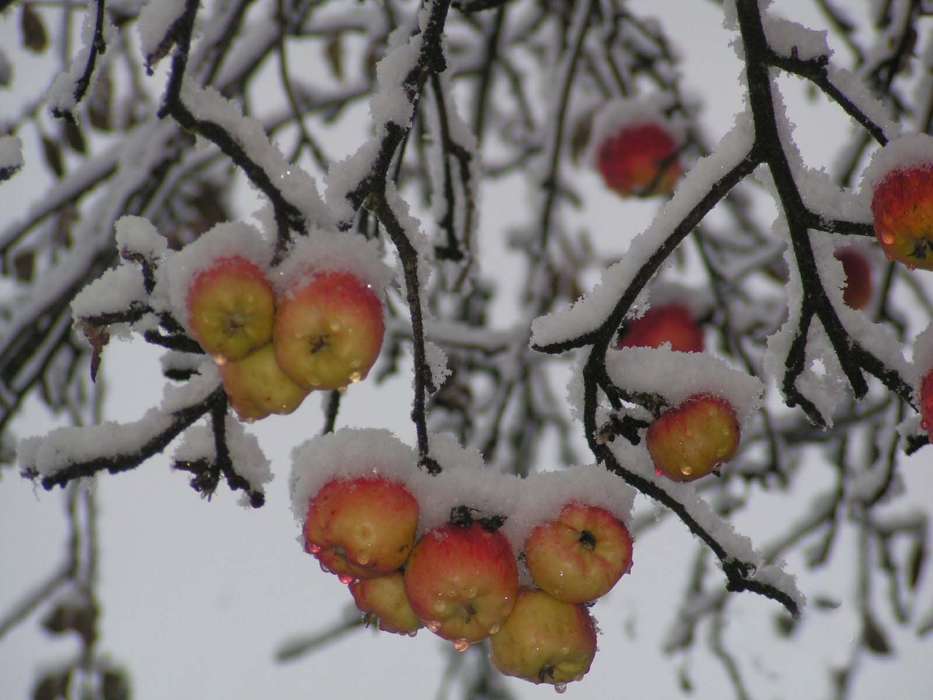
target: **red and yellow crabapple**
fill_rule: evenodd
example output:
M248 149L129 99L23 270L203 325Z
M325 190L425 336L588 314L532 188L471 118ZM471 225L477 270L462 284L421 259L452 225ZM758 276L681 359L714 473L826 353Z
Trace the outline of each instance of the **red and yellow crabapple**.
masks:
M371 288L351 273L327 271L315 274L308 282L287 293L280 299L275 321L273 340L279 365L295 382L307 389L340 389L365 377L377 358L382 345L384 326L382 303Z
M405 567L405 589L413 610L426 627L443 638L455 641L460 648L483 639L498 630L514 606L518 589L518 572L516 559L508 541L500 531L489 531L476 521L468 525L446 524L424 534L415 547Z
M275 293L265 273L256 263L236 255L216 259L212 265L194 275L189 285L186 300L190 332L207 354L212 356L221 364L227 361L241 359L271 341L275 312Z
M558 601L543 591L522 589L514 608L499 631L491 637L491 662L500 672L536 683L547 683L559 686L582 678L589 670L597 649L595 624L585 606Z
M556 599L570 603L583 603L593 601L608 592L632 564L632 539L625 525L606 509L573 501L563 507L557 519L545 523L536 527L526 540L524 547L525 560L535 584Z
M734 456L738 448L740 437L740 428L734 409L725 399L709 394L698 394L690 397L682 403L666 411L649 426L646 439L648 449L657 471L676 481L690 481L709 474L721 464Z
M933 162L890 171L874 187L871 207L873 215L875 233L888 258L903 263L909 267L933 270Z
M597 155L598 168L607 187L624 197L635 196L649 196L659 194L670 195L683 172L678 156L680 145L668 129L662 124L651 122L624 125L599 145Z
M704 348L704 338L702 329L693 318L688 308L680 303L670 303L651 308L641 317L626 324L618 342L617 348L634 347L658 347L665 343L670 343L672 350L683 352L702 352Z
M259 420L271 414L288 414L296 410L309 392L294 383L278 366L272 345L270 343L239 360L228 360L220 365L220 372L229 402L241 420L248 421Z
M406 487L401 484L377 475L338 479L327 482L310 501L304 528L305 545L307 550L319 559L322 566L348 582L356 578L372 578L396 572L407 560L414 544L419 514L418 503Z
M380 630L400 634L414 634L422 625L412 609L405 593L404 579L402 573L397 572L383 576L353 581L349 586L350 591L358 608L376 621Z

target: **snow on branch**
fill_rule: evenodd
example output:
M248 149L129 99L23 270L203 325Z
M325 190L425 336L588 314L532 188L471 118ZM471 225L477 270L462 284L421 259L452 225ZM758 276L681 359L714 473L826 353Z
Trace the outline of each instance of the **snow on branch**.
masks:
M210 140L238 165L253 185L268 197L273 206L278 230L278 254L282 254L291 240L291 230L306 234L308 225L326 225L329 221L322 208L312 179L297 166L289 165L277 148L270 143L259 123L244 117L239 110L212 88L196 88L185 75L199 2L188 0L183 13L173 20L168 30L176 46L169 79L159 117L170 115L183 127Z
M140 420L130 423L107 422L99 425L61 428L54 430L46 436L29 438L20 442L18 449L18 460L25 476L39 480L43 487L49 490L56 486L62 486L75 479L92 476L101 471L116 473L133 469L149 458L160 453L184 430L211 410L212 406L220 402L225 408L226 398L216 373L209 363L204 363L197 378L183 388L168 387L160 407L150 409Z
M426 418L426 394L436 390L427 357L424 334L424 313L421 290L429 272L426 263L430 250L417 222L408 212L408 206L398 195L389 175L391 164L407 141L415 109L427 79L443 72L447 65L442 46L442 37L451 0L433 0L423 4L418 11L413 29L399 28L387 54L377 65L377 86L370 102L374 136L347 159L332 168L328 177L327 200L339 220L338 226L344 230L349 229L358 210L365 204L381 222L397 250L401 261L412 328L415 371L412 417L416 427L419 452L423 466L432 473L440 468L430 456Z
M0 182L11 178L19 171L23 164L22 143L18 137L14 136L0 136Z
M138 29L147 68L151 71L155 64L168 53L184 31L185 16L197 5L197 0L149 0L139 15Z
M437 156L429 159L429 166L441 170L432 175L433 182L442 183L432 194L434 217L444 234L445 240L435 245L434 253L437 259L459 261L471 253L477 218L476 204L478 176L478 158L476 152L476 140L456 110L447 74L432 74L430 81L433 99L429 104L427 112L431 125L431 131L437 135L435 148L439 150Z
M232 490L242 489L244 493L243 504L256 508L263 505L265 499L263 485L272 480L270 463L263 453L255 436L246 433L241 422L228 414L225 403L215 402L210 406L210 427L195 424L185 432L173 456L173 468L193 474L190 482L193 489L207 498L212 496L221 478L225 479Z
M763 154L774 182L791 242L793 276L799 274L801 289L799 295L792 292L789 300L790 318L796 318L794 334L791 341L783 344L786 370L781 385L789 405L799 405L817 425L826 425L826 418L813 401L801 392L797 383L807 365L807 349L812 321L818 321L856 398L866 395L868 387L862 372L866 371L875 376L908 403L913 401L908 381L867 349L854 341L843 324L823 285L808 229L812 219L804 202L792 166L800 157L781 136L787 131L785 120L774 98L772 80L768 70L771 53L758 8L749 3L739 2L737 7L746 58L748 88L756 135L756 146Z
M727 580L726 590L734 592L749 591L779 602L790 614L797 616L805 606L806 598L798 588L795 579L780 567L769 563L765 557L754 549L750 539L737 533L731 523L718 516L706 502L697 496L695 486L688 484L678 484L656 474L651 458L644 446L633 446L622 440L616 440L607 445L598 445L595 452L606 468L622 477L633 487L654 499L675 513L694 534L706 544L719 560Z
M451 0L429 0L419 9L414 29L399 28L390 43L387 54L377 65L377 86L369 104L373 120L373 137L345 160L334 165L329 175L326 197L328 203L338 218L340 228L349 228L353 218L368 196L383 191L391 163L410 130L413 115L427 77L445 72L447 66L441 42Z
M108 38L115 31L113 27L105 18L105 0L96 0L96 8L93 21L90 11L86 14L82 32L82 39L85 45L72 60L72 65L69 71L61 74L51 86L47 101L53 115L75 123L75 118L73 112L77 105L84 97L94 77L99 57L106 51Z
M711 209L740 181L755 169L757 161L752 149L755 138L747 115L740 115L736 124L710 156L700 161L688 172L672 198L663 208L647 230L637 236L620 259L603 272L601 281L593 290L570 307L535 319L532 323L532 346L541 352L559 353L596 342L599 337L614 333L642 290L660 269L669 256Z
M256 186L268 196L275 206L282 207L297 231L304 231L309 226L329 226L331 222L319 196L313 179L299 166L288 163L282 153L268 138L263 127L257 120L244 116L239 108L212 88L198 89L187 79L183 84L178 111L188 110L193 118L196 131L213 141L233 158L227 148L234 150L219 133L224 131L242 150L242 156L251 166L246 172Z

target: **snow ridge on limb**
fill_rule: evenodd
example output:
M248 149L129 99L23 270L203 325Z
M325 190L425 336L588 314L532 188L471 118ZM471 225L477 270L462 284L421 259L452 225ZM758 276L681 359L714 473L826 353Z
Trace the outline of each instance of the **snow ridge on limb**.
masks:
M108 41L116 31L111 22L105 18L105 0L97 0L95 13L87 12L81 32L81 38L84 46L75 56L68 71L61 73L52 84L47 97L47 101L53 116L67 119L71 122L75 122L73 111L86 94L94 78L99 58L106 50Z
M297 230L305 230L306 226L333 226L332 221L318 193L315 181L306 171L296 164L290 164L277 146L271 142L259 120L245 116L237 105L224 97L214 88L199 88L187 79L183 84L180 98L195 120L205 128L219 127L241 148L245 157L259 168L288 205L287 212L300 212L300 217L306 223ZM267 185L254 176L250 181L268 196ZM294 220L289 222L294 226L299 222Z
M338 221L338 229L350 230L357 211L365 205L383 225L400 257L413 333L414 389L412 417L415 424L421 463L431 473L439 471L439 466L429 455L426 409L426 393L436 390L425 346L423 309L421 291L429 273L427 264L431 251L417 221L409 213L408 207L389 178L390 166L407 140L414 112L428 78L444 72L447 66L442 43L444 29L450 4L449 0L433 0L421 4L411 27L400 26L389 40L389 51L377 66L377 87L370 103L373 120L373 138L361 145L357 152L331 169L326 194L327 201Z
M212 413L211 427L204 425L194 425L184 433L173 455L173 468L193 474L190 485L205 498L210 498L222 475L226 478L232 490L241 489L245 492L239 502L245 507L254 507L264 501L264 485L273 479L269 461L262 451L255 436L246 432L243 423L230 415L224 415L223 426L219 431Z
M746 422L760 406L765 385L758 379L743 371L731 367L720 359L708 353L688 353L672 351L668 346L657 348L631 347L608 351L606 359L606 370L614 385L627 392L657 394L669 405L677 405L697 394L713 394L726 400L735 412L740 423Z
M131 470L163 451L182 433L204 416L211 418L214 450L208 463L196 466L176 463L176 467L196 474L191 487L207 496L211 495L222 475L232 489L242 489L251 507L260 507L264 502L263 485L271 477L267 463L253 440L227 418L227 399L212 361L201 363L194 378L182 386L167 386L160 406L148 410L139 420L127 423L107 422L98 425L59 428L43 436L27 438L19 443L17 454L23 476L36 480L48 491L77 479L91 477L103 471L113 474ZM182 450L190 455L194 436ZM207 452L200 456L207 462ZM202 472L209 476L197 478Z
M292 240L292 231L305 233L309 224L325 225L329 220L319 203L319 196L309 175L296 166L292 167L267 137L260 124L245 117L236 106L229 102L214 88L200 88L187 77L190 50L199 4L196 0L185 0L184 12L173 21L167 30L166 40L177 45L159 117L171 116L181 126L211 141L236 164L240 167L251 183L265 195L273 205L277 227L277 259ZM284 190L279 184L285 182Z
M399 27L389 39L387 54L376 66L376 89L370 101L373 137L358 148L356 152L330 169L325 199L343 228L348 228L356 212L362 205L367 195L384 190L390 163L410 130L412 117L428 74L439 74L446 70L446 60L442 46L442 37L450 0L433 0L422 5L412 25Z
M735 592L749 591L779 602L794 616L799 615L806 602L806 597L797 587L795 578L783 570L782 565L767 563L768 559L756 550L749 538L736 532L732 524L715 513L707 502L698 497L694 484L673 482L656 474L649 454L643 445L635 446L618 439L607 445L600 446L600 456L609 470L621 476L636 489L658 501L671 510L687 525L691 532L702 540L718 558L727 578L726 590Z
M60 428L44 436L28 438L20 442L17 456L24 476L38 480L47 491L74 480L92 476L103 471L115 474L136 468L146 460L160 453L178 436L203 416L222 417L227 413L227 400L212 361L201 364L194 379L180 387L167 386L160 407L150 409L139 420L128 423L109 422L91 426ZM231 467L226 475L231 488L243 488L247 490L251 504L257 508L264 500L261 489L262 473L254 467L246 473L254 476L255 484L237 474ZM226 451L229 459L229 447L226 439L218 439L218 452ZM234 439L235 446L243 442L237 435Z
M190 0L149 0L140 12L138 26L142 50L146 61L147 68L151 70L169 51L176 40L174 33L181 22L186 11L186 5L190 4Z

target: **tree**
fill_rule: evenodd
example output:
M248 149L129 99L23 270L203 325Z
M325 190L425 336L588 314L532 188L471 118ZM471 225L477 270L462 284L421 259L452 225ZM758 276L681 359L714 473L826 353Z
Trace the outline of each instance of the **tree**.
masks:
M34 697L125 697L140 663L130 655L105 656L107 597L99 591L98 493L138 472L177 491L178 480L155 467L165 454L207 501L188 537L200 539L231 489L253 509L284 511L284 494L267 499L266 485L284 482L288 465L270 454L303 443L306 455L327 453L313 437L348 427L393 427L409 445L421 480L422 530L456 514L513 532L572 497L615 504L635 537L635 566L612 599L634 592L643 569L678 580L678 598L647 590L650 627L669 626L663 643L683 693L728 685L736 698L757 697L768 684L755 664L796 638L804 651L819 623L848 624L854 638L817 681L831 698L864 697L871 656L894 656L911 677L913 652L933 628L926 558L929 505L909 490L930 458L922 381L933 368L931 285L933 173L930 6L917 0L889 0L858 11L817 0L799 16L754 0L643 9L619 0L458 0L326 2L307 0L97 0L0 2L5 36L0 82L15 87L16 105L0 136L0 188L11 193L0 236L4 278L0 421L8 463L0 494L19 503L30 484L65 495L66 557L59 569L0 609L0 640L39 620L46 631L79 639L76 654L35 674ZM227 372L239 360L212 349L191 322L185 284L207 263L244 255L264 240L279 310L294 290L282 290L284 271L324 265L391 271L382 305L386 335L370 377L344 390L309 381L322 409L305 399L294 420L271 418L249 427ZM740 107L730 128L709 121L705 96L685 79L683 20L719 16L738 56ZM454 683L467 698L525 695L529 687L499 676L480 651L445 656L441 693ZM670 416L713 395L732 412L741 440L733 456L701 416L683 456ZM307 624L321 631L279 648L280 659L301 657L361 628L360 616L319 604ZM668 348L646 322L667 306L705 346L703 353ZM106 392L133 392L145 407L142 417L110 423ZM791 120L816 121L827 153L816 160ZM132 371L113 372L117 337L131 337ZM606 635L636 613L593 607ZM776 630L741 636L743 614L776 620ZM428 633L378 643L424 651ZM604 697L592 684L603 659L598 654L592 674L570 688ZM642 679L649 695L667 693L670 679ZM137 380L148 363L165 377L157 386ZM675 442L670 466L660 455L665 429ZM691 533L691 543L666 551L672 533ZM40 69L52 83L47 91L30 84ZM261 556L243 542L237 557ZM712 674L694 659L716 659ZM732 79L709 69L713 85ZM258 513L238 512L240 528ZM540 473L564 469L555 482Z

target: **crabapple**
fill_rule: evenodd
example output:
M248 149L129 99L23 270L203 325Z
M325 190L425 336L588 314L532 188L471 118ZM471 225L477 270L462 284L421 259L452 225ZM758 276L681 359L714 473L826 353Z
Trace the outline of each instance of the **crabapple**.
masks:
M275 293L263 269L250 260L235 255L216 259L214 263L194 276L189 286L186 299L190 332L207 354L212 356L220 363L241 359L271 341L275 312Z
M307 389L339 389L364 378L378 357L384 334L383 306L374 291L357 277L347 272L327 271L317 273L306 283L286 293L279 301L273 334L273 340L279 365L295 382Z
M931 443L933 443L933 370L930 370L922 380L920 393L921 415L922 426L927 432Z
M422 626L406 597L403 576L399 571L388 575L373 578L356 580L348 586L358 608L369 617L375 618L380 630L400 634L413 634Z
M675 481L689 481L705 476L736 454L740 437L740 428L734 409L725 399L709 394L698 394L690 397L681 404L666 411L649 426L647 433L647 447L657 470Z
M648 122L626 125L599 145L597 156L598 168L606 185L622 196L649 196L657 194L671 194L683 171L678 158L679 145L668 129L659 123Z
M309 503L304 531L306 549L317 557L323 567L348 581L355 578L373 578L395 572L406 562L414 544L419 514L418 503L404 485L377 475L334 479L325 484Z
M462 646L481 640L498 630L514 606L518 588L518 574L517 563L509 542L501 532L488 530L477 521L468 525L450 524L438 527L424 534L415 547L405 568L404 578L407 596L418 618L433 632Z
M672 350L683 352L702 352L704 348L704 339L701 327L696 323L687 307L677 302L650 308L645 315L626 324L618 342L617 348L632 347L658 347L665 343L670 343Z
M271 343L238 360L228 360L220 365L220 372L229 402L241 420L250 421L261 419L271 414L288 414L294 411L302 402L309 392L293 382L278 366Z
M912 167L893 170L883 177L874 188L871 207L873 215L875 233L888 258L905 264L911 268L918 267L933 271L933 162Z
M585 606L559 601L542 591L522 589L514 608L499 631L491 637L491 662L500 672L536 683L549 683L559 686L568 682L581 679L588 671L594 658L597 646L595 625Z
M582 603L592 601L607 593L630 567L632 560L632 539L624 524L606 509L571 501L563 507L558 518L536 527L525 542L524 553L529 571L536 585L556 599L570 603Z
M859 310L867 306L871 299L872 291L872 272L870 264L863 253L853 246L849 246L836 251L835 256L842 264L845 275L846 285L843 290L843 301L851 308Z

